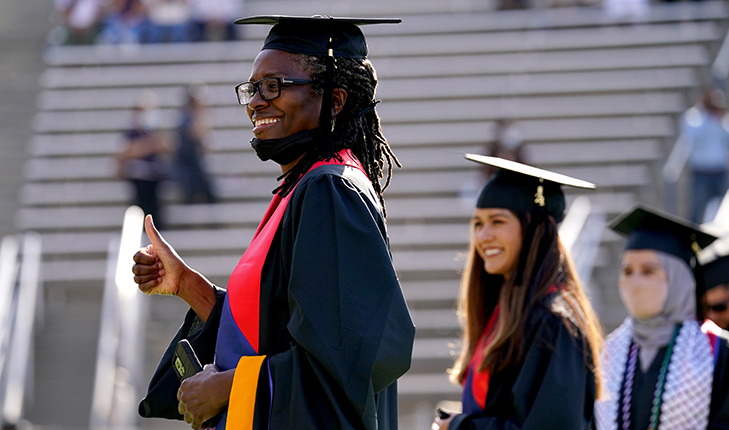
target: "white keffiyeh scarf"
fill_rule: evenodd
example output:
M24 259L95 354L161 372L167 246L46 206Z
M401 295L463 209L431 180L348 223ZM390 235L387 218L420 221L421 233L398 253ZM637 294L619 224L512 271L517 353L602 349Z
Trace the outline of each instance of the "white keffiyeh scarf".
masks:
M714 367L713 355L708 337L701 330L697 321L686 320L677 337L667 374L661 409L659 430L702 430L707 428L710 405ZM595 403L595 417L598 430L620 430L617 420L621 386L632 340L632 321L628 317L606 340L601 356L601 372L604 383L603 399Z

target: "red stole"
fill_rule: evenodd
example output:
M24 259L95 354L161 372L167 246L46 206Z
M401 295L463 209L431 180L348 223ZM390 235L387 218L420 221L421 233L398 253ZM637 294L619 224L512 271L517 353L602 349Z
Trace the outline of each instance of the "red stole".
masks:
M264 263L274 237L293 191L283 198L278 194L274 196L258 227L253 239L229 278L227 294L233 319L240 330L255 351L259 353L260 296L261 280L261 275ZM337 154L344 160L340 162L334 159L315 163L309 171L324 165L346 165L357 169L365 173L360 163L349 150L343 150Z
M469 365L469 371L472 375L471 385L472 395L482 410L484 409L488 390L490 375L487 369L477 370L484 357L485 350L492 341L494 336L500 308L497 304L489 319L488 323L480 338Z

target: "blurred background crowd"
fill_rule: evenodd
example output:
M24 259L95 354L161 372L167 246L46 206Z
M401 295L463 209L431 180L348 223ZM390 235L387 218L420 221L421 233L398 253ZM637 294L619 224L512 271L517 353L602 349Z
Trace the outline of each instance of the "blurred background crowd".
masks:
M211 40L235 40L239 37L238 30L232 23L233 17L242 16L243 0L54 0L56 27L51 30L49 41L52 44L82 44L99 43L103 44L169 43L195 42Z

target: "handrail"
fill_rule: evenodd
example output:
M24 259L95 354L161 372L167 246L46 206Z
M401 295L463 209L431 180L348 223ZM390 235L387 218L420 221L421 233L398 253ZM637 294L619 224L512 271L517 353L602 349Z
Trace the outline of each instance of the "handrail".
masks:
M567 250L572 251L583 228L590 214L592 206L588 197L580 196L574 200L563 221L559 229L559 235L563 245Z
M141 245L141 237L144 215L140 207L130 206L125 213L121 236L110 240L108 252L106 278L104 289L92 403L89 428L95 430L115 428L133 428L137 419L137 380L142 369L142 360L143 348L141 327L143 327L141 303L131 271L133 254Z
M593 207L588 197L580 196L574 200L559 230L560 240L573 258L574 266L586 292L590 297L591 301L597 310L600 306L600 298L598 294L591 294L589 284L597 255L601 239L606 222L604 213Z
M700 264L706 264L721 256L729 255L729 189L725 194L712 221L701 225L702 229L713 235L717 236L719 239L700 252L698 258Z
M711 70L712 79L715 86L725 92L726 92L726 81L729 76L729 33L727 33L712 65Z
M18 271L18 265L19 243L18 239L12 236L5 236L0 247L0 327L5 328L12 327L12 317L11 312L13 299ZM0 332L0 371L4 369L8 354L10 339L10 329L2 329Z
M15 427L23 416L26 396L26 387L29 382L29 368L32 355L34 328L41 280L40 274L41 262L41 240L40 235L34 232L27 232L23 238L22 258L18 291L16 300L14 324L13 324L4 386L2 410L4 426Z

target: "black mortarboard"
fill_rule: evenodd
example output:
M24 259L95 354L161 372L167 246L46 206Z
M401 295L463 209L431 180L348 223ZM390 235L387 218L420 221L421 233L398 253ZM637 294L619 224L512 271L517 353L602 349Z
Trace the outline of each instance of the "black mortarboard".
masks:
M333 51L333 57L364 58L368 53L365 38L358 26L373 24L393 24L400 23L401 19L357 18L336 18L322 15L309 17L276 15L274 16L255 16L243 18L236 20L235 24L256 24L273 25L264 43L262 50L269 49L275 49L293 53L321 56L328 56L330 47ZM329 47L329 38L333 39Z
M708 290L723 284L729 283L729 255L719 257L703 266L703 272L705 289Z
M401 23L401 19L359 18L339 18L321 15L317 15L309 17L297 16L271 15L269 16L252 16L236 20L234 24L254 24L273 25L265 41L262 50L275 49L291 53L321 56L326 57L326 70L324 82L324 90L319 122L319 130L324 141L329 143L331 130L331 101L333 90L333 73L335 61L335 57L358 58L363 58L367 56L368 52L365 38L358 26L373 24L394 24ZM331 158L331 153L325 158Z
M559 223L563 220L566 203L561 187L564 185L581 188L594 189L595 185L586 181L516 162L500 158L473 154L465 154L466 159L498 168L481 190L478 197L476 207L481 208L506 208L514 211L531 212L536 208L542 208Z
M624 212L611 222L609 226L612 230L627 236L625 250L632 250L649 249L668 253L684 260L690 267L694 267L692 261L700 251L714 241L716 237L701 230L699 226L680 218L656 209L637 203L634 207Z

